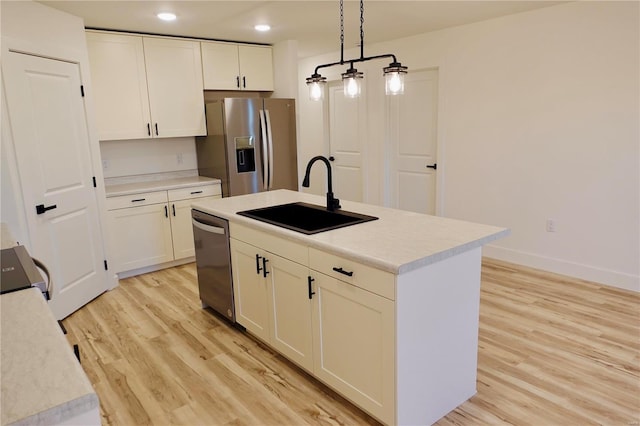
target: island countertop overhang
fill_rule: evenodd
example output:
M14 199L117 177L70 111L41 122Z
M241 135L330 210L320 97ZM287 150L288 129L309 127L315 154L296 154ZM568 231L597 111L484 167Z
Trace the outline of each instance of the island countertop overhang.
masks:
M230 222L244 225L321 250L395 274L402 274L476 248L495 240L509 235L509 229L417 213L383 207L341 200L343 210L375 216L380 219L372 221L311 235L307 235L236 214L241 211L294 202L304 202L319 205L325 205L325 197L287 190L272 191L192 203L192 208L226 219Z

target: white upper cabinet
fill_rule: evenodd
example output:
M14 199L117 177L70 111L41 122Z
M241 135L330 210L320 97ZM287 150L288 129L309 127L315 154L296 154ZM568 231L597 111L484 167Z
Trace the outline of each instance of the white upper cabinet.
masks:
M239 58L239 68L242 75L242 80L241 82L243 90L252 90L273 91L274 87L272 49L271 47L240 45L238 46Z
M199 42L165 38L139 36L87 31L87 37L92 80L95 97L99 135L101 140L132 139L205 135L206 134L202 78L202 67Z
M235 90L274 91L272 48L268 46L261 46L241 45L229 43L207 42L201 42L204 84L205 90Z
M91 75L96 111L97 122L100 140L129 139L151 138L150 132L151 120L148 97L143 42L141 37L137 37L113 34L86 32L87 38Z
M161 137L196 136L206 134L202 74L202 67L199 42L172 39L143 37L147 80L149 92L149 101L153 123L153 135Z

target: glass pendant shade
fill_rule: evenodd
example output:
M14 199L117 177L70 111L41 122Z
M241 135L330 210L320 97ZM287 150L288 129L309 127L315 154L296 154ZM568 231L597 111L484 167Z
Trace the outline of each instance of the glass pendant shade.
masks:
M407 71L407 67L402 66L399 62L392 62L389 66L384 68L385 86L385 91L386 95L396 95L404 93L404 78Z
M324 99L324 87L326 83L326 77L322 77L321 75L317 73L306 79L306 83L309 89L309 96L310 100L314 101L318 101Z
M361 92L361 82L363 78L363 73L357 71L357 69L350 67L346 72L342 74L343 85L344 91L344 96L348 98L355 98L359 96Z

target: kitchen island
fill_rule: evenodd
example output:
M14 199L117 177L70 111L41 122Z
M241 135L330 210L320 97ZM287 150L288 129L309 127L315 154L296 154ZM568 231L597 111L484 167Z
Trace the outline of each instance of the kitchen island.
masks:
M236 318L247 330L372 415L386 424L432 424L476 393L476 382L481 254L481 246L509 234L507 229L344 201L342 210L375 216L377 220L311 235L307 235L239 215L241 211L294 202L324 205L325 198L293 191L280 190L191 204L193 208L229 220Z

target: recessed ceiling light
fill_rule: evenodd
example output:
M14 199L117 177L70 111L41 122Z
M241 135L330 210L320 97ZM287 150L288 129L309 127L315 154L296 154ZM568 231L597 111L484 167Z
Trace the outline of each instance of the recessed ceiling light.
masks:
M162 12L164 13L158 13L157 16L160 19L166 21L172 21L176 19L176 15L172 13L166 12Z
M270 30L271 28L269 25L265 24L259 24L254 26L254 29L261 32L265 32Z

